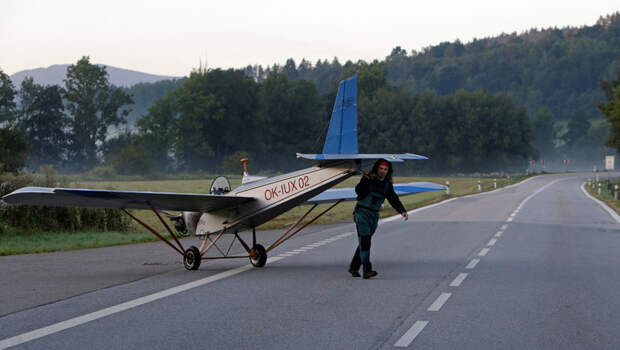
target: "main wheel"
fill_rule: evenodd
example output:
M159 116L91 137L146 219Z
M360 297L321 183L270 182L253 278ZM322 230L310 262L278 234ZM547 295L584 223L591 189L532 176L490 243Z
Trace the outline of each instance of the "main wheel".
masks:
M258 244L252 249L256 252L254 258L250 256L250 261L253 266L258 267L262 267L266 264L267 258L267 253L265 249L262 245Z
M188 270L196 270L199 268L201 261L201 256L200 252L198 248L194 246L189 247L185 252L184 259L184 267Z

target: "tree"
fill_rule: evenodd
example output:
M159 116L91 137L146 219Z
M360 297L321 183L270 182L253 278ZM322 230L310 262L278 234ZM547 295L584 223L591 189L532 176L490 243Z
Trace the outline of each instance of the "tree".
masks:
M155 102L155 104L149 108L148 113L137 121L137 126L141 137L140 141L150 161L154 163L167 164L162 170L164 170L171 167L172 160L169 155L173 152L179 134L178 115L176 103L177 103L177 94L172 92Z
M63 161L67 144L67 138L65 133L67 122L63 106L60 86L42 86L34 83L32 77L23 80L19 94L21 106L18 112L17 125L22 131L30 145L27 165L32 169L38 169L40 165L47 163L59 167Z
M14 126L8 126L0 129L0 171L16 172L23 168L26 160L27 154L28 144L22 132Z
M548 108L541 108L537 110L532 119L533 139L533 145L539 153L539 156L543 159L550 159L554 157L555 153L555 147L554 142L556 135L556 130L554 124L554 116Z
M15 89L11 80L9 76L0 69L0 126L4 122L11 122L15 117L15 109L16 105L14 100L16 93Z
M598 107L599 111L604 114L611 127L608 138L605 142L606 145L615 149L620 153L620 70L618 70L618 76L616 80L602 81L601 83L601 87L605 93L607 100L605 104L599 104Z
M67 77L64 81L65 85L64 97L67 102L67 109L70 113L69 126L69 144L68 161L75 170L86 170L98 164L98 153L101 145L105 140L109 127L116 126L124 122L124 118L128 113L127 109L119 112L123 106L133 103L132 98L120 89L112 87L108 79L106 68L91 64L88 56L80 58L77 63L67 68Z
M576 142L581 138L586 135L587 135L590 129L590 122L588 121L587 116L583 110L577 110L573 115L569 121L568 125L568 129L566 133L562 137L566 144L568 149L571 149Z

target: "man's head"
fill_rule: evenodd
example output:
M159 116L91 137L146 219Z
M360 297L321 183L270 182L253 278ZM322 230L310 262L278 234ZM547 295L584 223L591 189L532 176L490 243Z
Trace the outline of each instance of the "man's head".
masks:
M371 173L376 175L379 179L379 180L383 180L387 178L390 182L392 179L392 164L387 161L383 159L379 159L374 165L371 171Z

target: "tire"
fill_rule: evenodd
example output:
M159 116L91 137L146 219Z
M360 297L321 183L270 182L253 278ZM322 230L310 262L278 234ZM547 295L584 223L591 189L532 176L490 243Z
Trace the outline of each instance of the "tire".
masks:
M186 250L185 253L183 261L184 261L184 267L188 270L196 270L199 268L201 261L201 256L200 252L198 248L194 246L192 246Z
M264 267L266 263L267 259L267 253L265 249L262 245L258 244L254 247L254 250L256 250L257 255L254 259L250 256L250 261L253 266L256 267Z

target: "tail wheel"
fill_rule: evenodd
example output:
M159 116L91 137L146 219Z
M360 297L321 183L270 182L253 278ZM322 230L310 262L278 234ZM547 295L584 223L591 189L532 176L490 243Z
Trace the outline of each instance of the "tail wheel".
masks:
M201 256L200 252L198 248L194 246L189 247L185 252L184 259L184 267L188 270L196 270L199 268L201 261Z
M256 245L255 245L253 249L252 248L253 253L250 257L250 261L253 266L258 267L262 267L266 264L267 258L267 253L265 249L262 245L258 244Z

